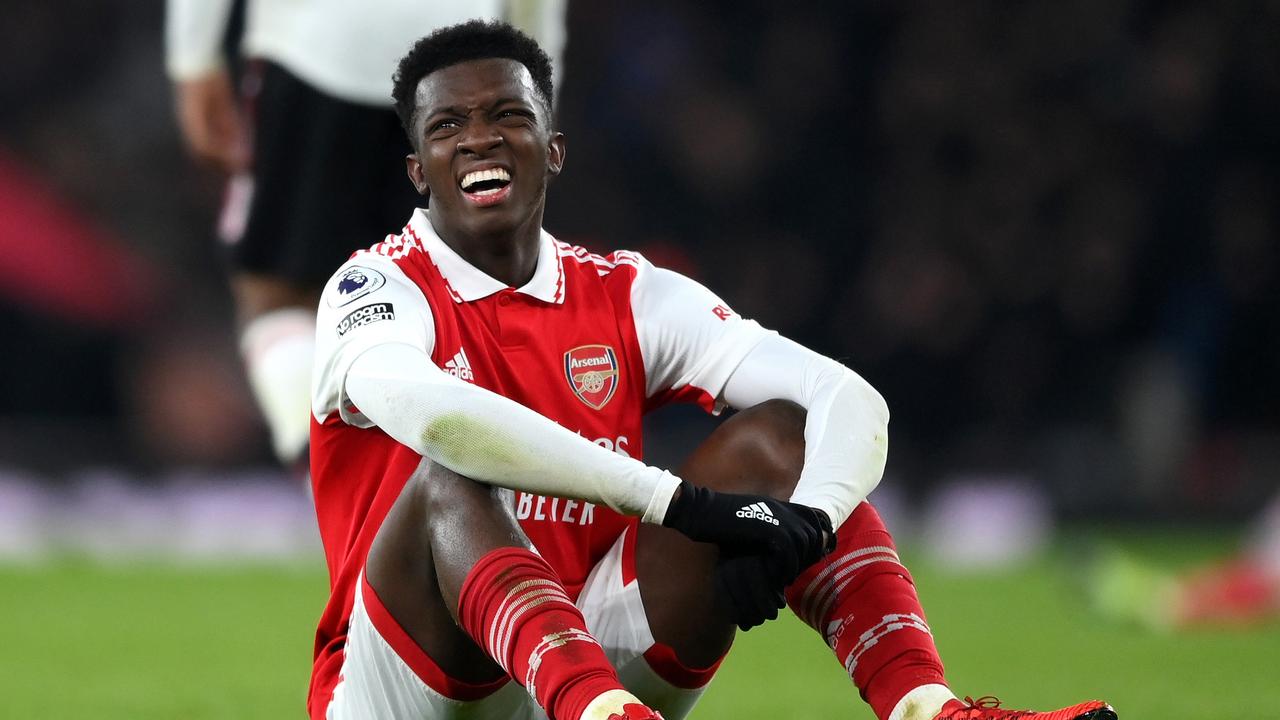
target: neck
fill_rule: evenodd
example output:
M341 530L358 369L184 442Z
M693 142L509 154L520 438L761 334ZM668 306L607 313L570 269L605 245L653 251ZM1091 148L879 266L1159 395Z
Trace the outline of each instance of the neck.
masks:
M428 216L438 236L462 258L491 277L511 287L520 287L531 280L536 270L540 247L542 212L535 212L517 227L490 233L470 233L463 230L446 226L437 215L428 212Z

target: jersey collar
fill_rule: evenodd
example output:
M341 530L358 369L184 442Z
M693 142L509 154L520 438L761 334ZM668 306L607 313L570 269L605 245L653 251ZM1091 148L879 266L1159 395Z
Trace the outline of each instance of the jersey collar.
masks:
M426 209L417 208L410 220L410 227L446 282L455 302L472 302L508 289L508 286L467 262L443 241L435 232L428 217ZM554 237L542 229L539 244L539 254L534 275L526 284L514 290L551 304L562 304L564 297L564 270Z

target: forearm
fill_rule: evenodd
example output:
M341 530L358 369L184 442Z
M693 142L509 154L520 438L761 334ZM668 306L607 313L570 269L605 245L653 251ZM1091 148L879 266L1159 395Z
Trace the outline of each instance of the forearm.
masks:
M806 409L804 467L791 501L817 508L827 513L835 527L839 527L854 509L875 487L882 477L887 457L887 439L888 409L882 397L865 380L843 365L781 337L773 336L764 340L746 357L725 386L723 397L733 407L747 407L772 399L784 399L796 402Z
M448 375L435 367L423 352L408 345L390 344L373 347L356 358L346 376L346 392L359 409L392 438L449 469L478 481L539 494L577 498L603 505L625 514L641 516L646 522L661 523L679 480L669 473L606 450L518 403Z

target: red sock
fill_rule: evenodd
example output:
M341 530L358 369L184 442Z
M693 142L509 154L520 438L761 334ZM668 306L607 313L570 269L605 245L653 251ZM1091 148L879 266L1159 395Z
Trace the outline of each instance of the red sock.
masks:
M878 718L885 720L902 697L918 686L931 683L944 684L943 667L909 573L900 563L891 537L875 510L864 501L837 531L837 549L805 572L786 590L787 601L797 616L823 635Z
M458 604L460 625L514 680L525 688L553 720L578 720L590 702L605 691L623 688L598 642L587 632L582 614L570 600L553 569L535 553L522 548L502 548L488 553L473 567L463 583Z

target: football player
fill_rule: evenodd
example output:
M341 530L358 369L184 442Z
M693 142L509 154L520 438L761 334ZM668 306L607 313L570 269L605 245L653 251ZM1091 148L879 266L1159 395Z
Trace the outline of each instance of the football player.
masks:
M334 275L320 303L313 392L312 465L315 501L332 581L332 596L319 625L309 707L312 718L533 718L621 720L686 717L727 651L735 632L774 617L785 603L820 633L880 720L1025 717L983 702L960 701L951 693L909 573L866 496L880 479L886 459L888 410L880 394L850 369L742 318L702 285L623 250L603 256L560 242L541 228L548 184L565 166L567 144L553 126L549 60L534 42L509 26L476 21L438 31L418 42L399 65L395 85L396 106L412 146L406 172L430 208L415 210L401 233L355 255ZM679 475L642 463L641 417L673 401L743 409L708 437ZM1115 718L1108 705L1095 701L1030 718L1051 720Z

